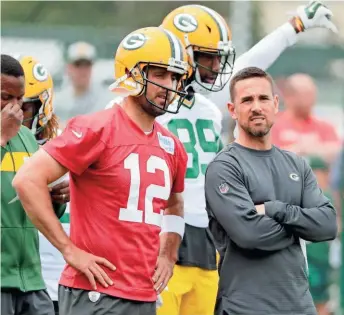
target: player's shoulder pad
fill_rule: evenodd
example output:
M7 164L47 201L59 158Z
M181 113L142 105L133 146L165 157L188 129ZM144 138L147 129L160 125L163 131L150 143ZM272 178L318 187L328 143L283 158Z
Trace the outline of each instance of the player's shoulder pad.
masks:
M108 124L112 119L113 121L113 115L110 113L113 113L113 108L109 108L111 109L105 109L94 113L82 115L79 115L69 120L68 124L78 125L78 126L92 129L95 131L100 128L102 128Z
M207 98L211 100L217 107L222 108L226 106L224 105L231 101L230 100L229 85L230 80L228 80L226 84L222 90L216 92L212 92L207 95Z
M109 102L105 107L105 109L109 109L120 103L123 99L124 98L119 96L117 97L116 97Z
M95 134L101 135L105 129L107 129L112 126L111 122L114 120L114 115L113 108L102 110L94 113L83 115L79 115L69 120L66 128L74 129L76 128L77 130Z
M194 95L195 99L195 103L199 104L213 107L217 108L216 104L209 98L208 98L203 95L199 93L195 93Z
M195 93L194 96L195 100L194 107L197 108L207 108L211 110L215 113L215 115L221 118L222 118L222 114L220 110L216 104L210 99L199 93Z
M213 104L215 105L213 101L212 101L208 98L200 93L196 92L194 94L195 102L200 103L198 104L203 104L207 105L208 104Z

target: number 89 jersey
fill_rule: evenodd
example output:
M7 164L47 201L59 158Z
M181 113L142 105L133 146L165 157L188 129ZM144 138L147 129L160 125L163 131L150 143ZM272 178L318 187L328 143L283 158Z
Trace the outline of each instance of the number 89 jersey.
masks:
M89 115L74 117L60 136L48 142L43 149L61 164L70 170L70 238L76 246L90 253L107 259L117 267L116 272L103 267L115 284L104 289L99 283L96 291L121 298L142 301L156 301L157 297L152 281L159 249L159 236L163 211L167 206L167 202L171 193L181 193L184 189L184 179L187 163L187 156L181 143L174 135L157 123L154 124L154 129L148 136L133 122L118 104L112 108ZM88 278L67 264L62 274L60 283L65 286L92 291Z
M208 226L208 218L206 210L204 190L205 172L208 164L222 147L220 136L221 130L222 114L215 104L210 101L199 93L195 93L193 98L189 105L183 105L180 109L177 115L168 114L158 117L158 121L170 131L176 135L183 144L188 156L188 162L185 182L184 203L184 215L186 223L190 225L203 228Z

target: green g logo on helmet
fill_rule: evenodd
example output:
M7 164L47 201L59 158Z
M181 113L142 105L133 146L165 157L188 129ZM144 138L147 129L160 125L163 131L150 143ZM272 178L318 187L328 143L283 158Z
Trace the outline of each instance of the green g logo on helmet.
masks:
M190 14L180 13L182 14L177 14L174 18L173 22L176 28L181 31L187 33L193 32L197 29L198 25L198 23L196 19L191 15Z
M33 70L33 77L37 80L41 82L46 81L48 78L48 72L46 68L42 65L42 64L38 63L34 65Z
M132 33L134 34L130 34L123 40L122 45L124 49L129 50L135 50L141 47L145 44L146 40L146 36L140 33Z

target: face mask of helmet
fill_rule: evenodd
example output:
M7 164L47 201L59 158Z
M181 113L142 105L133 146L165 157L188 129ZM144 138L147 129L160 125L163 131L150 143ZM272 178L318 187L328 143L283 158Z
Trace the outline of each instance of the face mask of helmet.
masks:
M209 51L202 50L198 47L196 51L193 47L193 54L194 64L193 68L194 72L189 80L190 84L193 81L203 89L209 92L217 92L222 90L228 82L231 76L233 71L233 67L235 60L235 52L233 47L226 53L219 50ZM196 88L196 92L200 89Z
M29 98L25 99L24 97L24 101L22 107L24 113L32 108L32 116L23 120L23 123L28 122L32 122L29 124L29 128L35 136L39 134L44 128L44 127L39 125L38 123L40 114L40 108L42 107L42 103L40 99L38 98Z
M135 75L132 74L133 70L129 73L135 81L144 87L142 91L141 96L143 94L148 102L153 106L166 112L176 114L179 110L184 101L187 94L185 90L185 78L183 78L184 74L181 70L180 73L174 73L175 77L175 81L173 83L173 87L169 88L158 83L148 79L148 74L152 67L161 67L161 64L147 63L143 68L139 67L139 64L135 67L140 73L142 80L137 80ZM161 105L156 103L152 100L147 97L147 83L148 83L161 88L164 90L159 97L165 99L164 104ZM172 70L168 66L167 71ZM173 69L173 72L178 71L177 69Z

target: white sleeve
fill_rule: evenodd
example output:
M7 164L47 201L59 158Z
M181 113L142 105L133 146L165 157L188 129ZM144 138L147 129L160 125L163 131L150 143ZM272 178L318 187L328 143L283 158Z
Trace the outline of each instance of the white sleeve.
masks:
M246 67L256 67L260 68L264 70L270 67L284 51L289 47L295 44L297 40L297 35L292 25L288 22L287 22L262 39L254 46L248 51L242 55L235 61L233 73L232 78L235 74L235 73Z
M265 70L271 66L286 49L296 43L297 39L297 35L291 24L287 22L265 37L248 51L240 56L235 62L232 77L239 71L247 67L257 67ZM224 117L228 117L227 104L230 100L229 89L230 79L224 88L218 92L213 92L209 94L208 98L215 103L224 115Z

